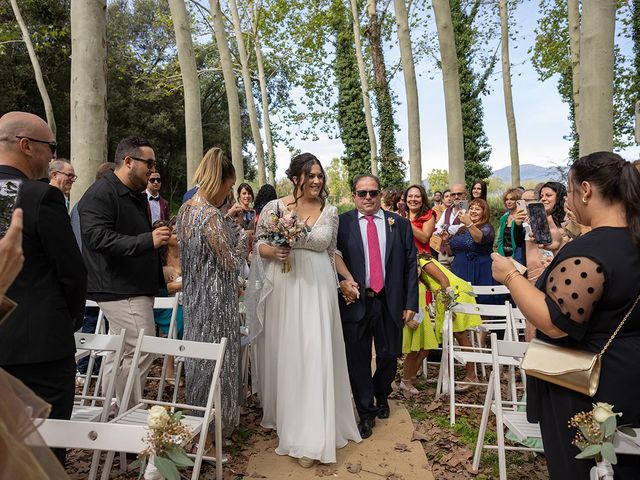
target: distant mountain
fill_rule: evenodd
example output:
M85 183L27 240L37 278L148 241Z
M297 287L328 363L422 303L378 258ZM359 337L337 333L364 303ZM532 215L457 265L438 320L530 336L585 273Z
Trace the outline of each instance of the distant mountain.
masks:
M520 166L520 170L521 182L528 181L534 181L538 182L549 181L556 181L560 178L560 174L555 167L546 167L530 164L525 164ZM507 183L511 183L511 167L509 166L494 171L491 177L497 177Z

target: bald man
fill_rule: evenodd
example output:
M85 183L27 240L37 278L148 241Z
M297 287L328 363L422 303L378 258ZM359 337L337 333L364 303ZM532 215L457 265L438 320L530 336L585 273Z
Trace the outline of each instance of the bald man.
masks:
M63 193L59 189L38 180L47 177L49 163L56 153L55 137L45 121L35 115L23 112L10 112L0 118L0 180L19 180L23 183L17 205L23 209L24 220L23 235L24 267L7 292L8 296L18 303L16 310L0 327L0 366L23 382L51 406L50 418L69 419L73 408L75 380L75 349L74 332L81 326L85 304L87 273L72 231ZM64 449L55 453L64 465Z

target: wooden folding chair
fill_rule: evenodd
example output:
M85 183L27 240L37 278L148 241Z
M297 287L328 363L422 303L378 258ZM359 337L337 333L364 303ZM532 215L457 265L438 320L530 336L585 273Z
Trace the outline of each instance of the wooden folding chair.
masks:
M188 341L148 336L144 336L144 331L140 331L119 414L110 423L133 425L146 425L149 407L156 405L166 406L174 410L196 411L203 412L203 417L188 415L182 416L182 422L191 429L193 435L200 435L195 454L187 454L195 460L191 478L194 480L198 478L203 459L216 462L216 480L222 480L222 424L220 407L221 395L219 378L227 342L227 338L222 338L220 343L211 343ZM172 402L145 399L139 381L139 360L143 353L178 356L189 358L195 358L214 361L215 365L212 375L207 402L205 407ZM214 420L215 438L215 457L204 456L205 443L209 425ZM107 455L102 476L103 480L108 479L115 451L110 451ZM132 396L138 404L132 408L126 409ZM121 461L121 467L126 462Z
M526 352L528 344L524 342L504 341L498 340L496 333L491 333L491 358L492 370L483 409L472 467L474 472L478 471L482 449L498 449L500 480L507 480L506 459L506 450L527 451L535 451L540 452L544 450L522 446L509 446L505 445L504 427L509 428L519 441L523 442L530 438L541 438L539 424L532 424L527 421L526 412L517 410L516 406L525 404L514 400L510 401L501 399L501 385L500 374L502 366L518 365ZM484 445L484 440L490 412L494 413L496 420L497 445Z

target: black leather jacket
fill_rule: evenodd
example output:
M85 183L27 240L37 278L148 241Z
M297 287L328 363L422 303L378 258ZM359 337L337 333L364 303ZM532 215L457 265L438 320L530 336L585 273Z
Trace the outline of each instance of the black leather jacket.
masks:
M162 272L159 255L153 244L151 229L146 209L146 199L143 192L134 192L121 182L113 172L108 172L88 189L78 204L80 219L83 257L88 271L88 298L97 301L117 300L137 296L156 296L161 284Z

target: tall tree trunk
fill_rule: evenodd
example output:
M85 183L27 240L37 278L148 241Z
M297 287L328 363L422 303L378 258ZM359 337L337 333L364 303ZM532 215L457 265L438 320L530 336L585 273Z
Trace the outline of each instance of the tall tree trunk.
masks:
M574 110L574 122L576 126L578 139L580 135L579 127L580 123L580 23L579 0L568 0L568 31L570 43L570 48L572 75L572 90Z
M244 88L252 134L256 151L258 176L258 182L260 186L264 185L266 181L264 153L261 135L253 94L251 76L248 58L243 36L240 19L237 8L236 0L228 0L229 7L231 11L233 21L234 29L241 65Z
M361 85L365 116L370 148L371 174L378 176L377 144L369 96L368 76L365 67L362 51L362 46L360 32L360 24L357 4L357 0L350 0L353 23L353 28L355 47L355 53L358 65L359 76Z
M368 0L368 9L369 23L366 32L370 44L372 61L374 69L375 88L378 112L378 118L380 129L381 158L380 167L380 179L383 187L400 187L404 182L404 166L401 159L397 155L395 139L395 130L396 126L393 117L393 106L390 93L382 45L381 25L378 19L376 0Z
M25 43L33 69L36 83L44 105L47 122L54 135L56 134L56 126L53 109L43 77L39 62L32 43L28 29L24 21L17 3L17 0L11 0L11 5L17 22L21 31L24 43Z
M613 147L613 87L614 43L616 8L616 0L583 0L583 7L580 34L580 96L581 100L580 125L578 130L580 134L580 157L598 151L611 151Z
M231 152L232 162L234 166L236 174L236 186L240 184L244 179L244 171L242 149L242 130L239 101L236 82L231 57L224 26L219 0L210 0L210 7L215 37L220 59L228 105Z
M444 92L447 129L449 164L449 181L451 185L465 182L464 167L464 146L460 89L458 73L458 64L453 27L450 8L448 0L432 0L432 4L436 21L437 31L440 49Z
M107 95L106 80L107 76L106 63L107 54L106 45L106 29L107 9L106 0L72 0L71 5L71 85L70 89L71 105L71 160L78 177L71 192L71 204L78 201L94 180L97 167L107 159Z
M513 105L512 90L510 68L509 43L508 13L507 0L500 0L499 4L499 8L501 24L501 40L502 62L502 74L505 108L509 139L511 166L511 181L513 186L520 186L520 169L517 133L515 117Z
M269 110L269 99L267 93L265 72L259 33L258 16L254 9L252 21L254 32L254 44L260 89L263 114L263 122L265 133L265 138L267 146L267 151L268 159L266 163L268 175L268 181L271 185L275 185L276 165L275 154L272 137Z
M191 33L191 23L184 0L168 0L174 26L178 56L183 84L185 119L186 152L187 166L187 187L192 186L192 179L203 156L203 140L201 106L200 85L198 77Z
M399 42L405 85L408 129L410 179L410 184L421 184L422 178L419 104L416 77L411 42L410 32L407 9L405 4L405 0L394 0L394 4L397 26L397 34Z

